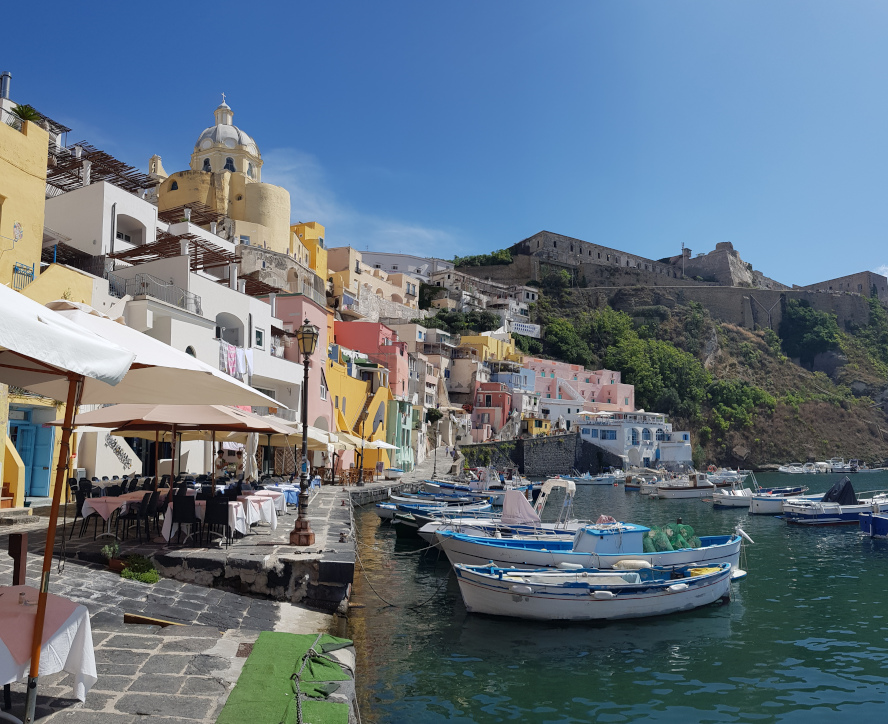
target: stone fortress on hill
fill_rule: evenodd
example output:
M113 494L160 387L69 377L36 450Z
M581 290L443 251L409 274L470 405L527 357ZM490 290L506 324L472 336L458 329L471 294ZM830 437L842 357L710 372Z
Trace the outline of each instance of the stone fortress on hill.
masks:
M876 297L884 304L888 304L888 277L867 271L803 286L785 284L767 277L743 260L731 242L718 242L713 252L694 254L686 247L681 254L654 260L624 251L547 231L541 231L509 247L513 262L506 264L458 267L450 273L473 277L489 285L532 285L545 279L550 273L564 270L570 274L573 285L591 294L591 302L603 295L610 300L622 290L643 288L648 294L642 305L654 303L671 305L670 300L698 301L716 318L751 329L777 327L787 298L805 299L815 308L836 314L840 324L864 324L869 316L868 297Z

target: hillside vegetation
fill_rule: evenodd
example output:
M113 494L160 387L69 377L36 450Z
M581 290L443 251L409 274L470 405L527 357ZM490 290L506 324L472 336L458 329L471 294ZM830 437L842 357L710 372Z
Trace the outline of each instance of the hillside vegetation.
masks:
M864 327L840 330L835 317L793 300L787 302L779 329L752 331L714 320L699 303L656 304L644 288L624 289L604 303L582 290L572 289L556 280L544 280L545 293L532 310L533 321L545 326L544 339L518 338L518 345L526 352L593 367L620 370L623 381L635 385L637 407L668 414L676 429L689 429L693 433L695 462L750 466L843 456L881 462L888 452L884 437L888 430L884 411L879 407L888 384L888 314L876 299L870 300L870 322Z

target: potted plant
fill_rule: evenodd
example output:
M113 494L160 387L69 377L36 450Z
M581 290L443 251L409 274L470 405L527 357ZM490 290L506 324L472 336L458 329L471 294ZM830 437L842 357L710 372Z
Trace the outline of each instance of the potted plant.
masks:
M115 542L106 545L101 548L101 554L107 559L109 570L117 572L122 572L125 566L124 562L120 557L120 550L118 542L114 541Z

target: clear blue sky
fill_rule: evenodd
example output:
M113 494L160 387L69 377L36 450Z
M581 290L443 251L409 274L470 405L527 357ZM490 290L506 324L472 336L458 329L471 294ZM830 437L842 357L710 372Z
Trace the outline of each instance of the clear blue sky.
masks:
M151 153L161 154L167 172L185 169L195 140L225 91L237 125L255 138L264 157L263 180L287 186L292 194L293 219L325 223L329 245L450 256L503 248L544 228L654 258L678 254L682 241L697 254L728 240L758 269L784 282L803 284L888 264L888 176L888 4L881 0L728 1L411 2L176 2L100 4L6 3L0 65L13 73L12 96L75 128L68 140L86 139L144 170Z

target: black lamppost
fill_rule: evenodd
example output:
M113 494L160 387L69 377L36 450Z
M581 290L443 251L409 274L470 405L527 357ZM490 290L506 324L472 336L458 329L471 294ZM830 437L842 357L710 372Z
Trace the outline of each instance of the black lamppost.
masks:
M302 392L302 431L303 435L300 480L300 490L298 508L298 517L290 534L290 545L306 546L313 545L316 540L307 517L309 477L308 454L308 391L310 359L316 348L319 336L319 329L306 318L303 324L296 332L299 350L303 357L304 377Z

